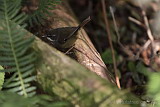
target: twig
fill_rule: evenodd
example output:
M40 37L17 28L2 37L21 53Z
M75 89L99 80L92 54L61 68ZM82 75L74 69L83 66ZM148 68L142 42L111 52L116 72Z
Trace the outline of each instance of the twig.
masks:
M120 83L117 70L117 68L116 64L117 66L116 62L115 55L112 42L110 30L107 18L106 6L105 5L105 0L101 0L103 12L104 19L105 21L106 29L108 36L107 35L109 42L109 44L111 49L113 62L114 69L116 81L118 88L121 89Z
M112 7L110 5L110 10L113 20L114 24L117 37L117 41L118 43L121 47L125 47L121 44L120 39L120 35L118 31L118 28L116 23L115 18Z
M151 44L151 40L150 39L148 40L147 41L143 46L144 47L141 47L139 52L137 53L135 58L137 59L141 58L139 57L141 52L147 49L150 44Z
M117 40L118 44L127 55L132 57L132 59L135 59L135 55L121 43L120 39L120 35L118 30L118 26L117 26L115 18L112 7L110 5L110 10L113 20L116 33L117 37Z
M139 5L142 11L143 18L147 31L148 38L150 39L151 43L151 56L153 56L154 52L153 54L154 48L154 38L150 28L148 19L146 15L146 13L142 7L142 6L139 1Z
M141 26L146 29L146 27L143 23L138 20L134 18L129 16L128 19L138 25Z
M139 1L138 4L139 2L139 7L141 8L144 22L147 29L147 33L148 37L151 41L151 45L153 46L154 38L151 31L149 24L148 17L147 19L146 13L142 7L142 5ZM152 48L153 48L153 47L152 46Z
M154 41L153 34L152 36L151 30L149 26L149 22L147 16L146 17L146 13L142 8L142 13L145 25L146 25L147 30L147 34L152 43Z
M134 19L135 18L129 17L129 20L137 24L138 25L145 27L147 31L148 38L151 40L151 43L153 43L154 40L154 38L151 31L150 26L149 26L149 22L145 12L146 13L142 7L142 6L140 2L138 2L139 3L139 6L141 9L142 10L142 15L143 15L144 24L136 19ZM145 25L144 24L145 24Z
M119 33L117 24L115 18L112 7L110 5L110 10L113 20L116 33L117 37L117 41L118 43L121 47L122 48L126 48L122 45L124 44L121 44L120 39L120 34Z
M141 9L144 22L144 24L139 21L138 20L131 17L129 17L129 20L137 24L138 25L139 25L145 28L146 29L149 40L147 40L147 41L142 48L143 49L139 49L141 50L137 53L136 58L138 58L140 54L143 50L147 49L150 44L151 44L152 54L153 56L153 52L154 48L153 49L154 45L153 47L154 43L154 38L150 28L148 19L146 15L146 13L142 7L141 3L139 2L138 1L139 5L139 6Z

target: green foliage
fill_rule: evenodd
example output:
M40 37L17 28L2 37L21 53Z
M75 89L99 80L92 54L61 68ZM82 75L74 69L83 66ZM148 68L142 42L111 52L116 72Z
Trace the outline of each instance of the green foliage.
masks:
M39 2L37 6L38 9L34 10L30 15L29 13L29 16L27 20L28 20L30 26L33 26L35 24L43 24L44 22L44 18L45 20L47 16L52 15L50 11L56 8L55 7L55 6L60 3L61 0L40 0L37 2ZM25 0L24 3L27 3ZM33 3L28 3L31 4Z
M152 103L150 104L155 106L153 107L159 107L160 105L159 100L160 102L160 84L159 86L160 80L160 73L157 73L149 71L150 70L141 63L137 63L139 64L136 66L136 71L148 77L148 81L149 80L146 86L147 93L146 96L146 98L144 98Z
M153 102L152 102L154 105L154 107L160 107L160 102L159 104L160 98L160 84L159 86L160 80L160 73L152 73L149 77L149 82L147 86L148 94L149 97L153 99Z
M151 73L148 69L148 68L143 65L145 64L139 63L136 65L137 72L141 73L146 76L150 76L151 74Z
M132 62L128 62L128 66L127 64L129 70L132 74L132 77L135 82L140 85L142 84L141 80L137 71L136 64Z
M27 96L27 98L22 96L20 96L14 93L4 92L2 93L1 91L0 96L0 103L1 107L69 107L71 106L68 102L64 101L59 101L53 102L53 98L47 95L41 95L28 98Z
M113 64L112 55L112 53L110 49L106 49L105 52L102 53L102 58L106 65L107 64ZM115 54L116 60L118 60L118 56L115 50Z
M4 78L5 74L4 72L0 72L0 91L2 88L2 86L4 82ZM4 67L0 66L0 70L4 69L2 68Z
M26 97L35 94L34 90L37 88L30 86L29 82L33 81L36 78L33 76L31 76L31 73L35 70L34 67L33 61L35 60L34 53L30 51L29 50L30 46L34 39L34 37L26 38L26 33L23 28L26 26L22 23L25 21L26 17L27 16L23 13L19 14L21 7L21 0L16 0L12 1L8 0L0 0L0 65L4 66L8 69L0 70L2 72L14 72L13 76L5 81L4 86L4 88L8 88L8 91L15 92L19 93L18 94L26 96Z

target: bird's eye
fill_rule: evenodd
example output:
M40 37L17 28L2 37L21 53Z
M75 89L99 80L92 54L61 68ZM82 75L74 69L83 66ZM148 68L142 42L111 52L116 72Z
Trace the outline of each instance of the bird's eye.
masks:
M68 41L66 40L68 39L64 39L64 42Z
M65 39L61 42L65 43L67 40L68 39Z

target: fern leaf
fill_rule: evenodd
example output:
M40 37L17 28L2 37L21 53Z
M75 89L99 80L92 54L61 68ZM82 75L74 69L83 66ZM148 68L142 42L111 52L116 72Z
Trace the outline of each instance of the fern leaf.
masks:
M51 10L55 9L56 5L59 4L60 4L61 0L38 0L38 4L37 7L38 9L33 12L31 13L33 14L29 14L28 21L30 26L33 26L33 24L39 24L37 25L42 24L44 23L44 18L45 20L47 16L50 15L51 15L50 9ZM24 0L24 4L28 4L25 2ZM31 4L33 3L28 3Z
M2 88L2 86L4 82L4 77L5 73L1 72L0 73L0 91ZM1 69L3 69L1 65L0 68Z
M0 19L0 38L4 38L0 40L0 48L1 46L0 53L0 64L7 67L7 69L1 70L0 71L1 72L14 72L14 75L10 78L4 83L4 88L6 88L9 90L7 91L15 92L26 97L34 94L35 92L36 87L31 86L29 83L34 80L35 80L35 76L31 76L31 73L35 70L34 67L33 61L35 60L34 55L35 54L29 51L28 51L32 42L33 42L34 38L34 37L29 38L25 38L26 33L23 28L25 25L23 23L26 19L27 18L25 14L20 14L21 4L21 0L16 0L12 1L8 0L0 0ZM23 26L23 27L20 27L20 25Z
M0 92L0 103L1 107L72 107L73 105L67 101L55 101L51 96L45 95L41 95L35 96L28 98L26 98L22 96L16 95L18 94L7 92Z

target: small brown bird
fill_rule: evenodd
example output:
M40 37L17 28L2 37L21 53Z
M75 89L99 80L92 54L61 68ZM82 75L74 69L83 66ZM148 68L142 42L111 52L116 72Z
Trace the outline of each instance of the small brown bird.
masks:
M65 27L54 29L51 30L46 33L47 34L42 37L45 37L48 41L48 42L56 48L59 49L64 49L69 48L74 45L74 44L77 39L77 33L79 30L80 29L85 25L91 20L89 16L88 18L83 21L79 26L75 27Z

